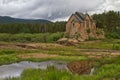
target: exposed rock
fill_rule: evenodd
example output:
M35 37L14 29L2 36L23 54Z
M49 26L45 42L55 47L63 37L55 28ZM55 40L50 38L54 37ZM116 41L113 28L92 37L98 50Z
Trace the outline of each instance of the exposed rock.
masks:
M68 40L68 38L62 38L58 40L57 43L61 44L65 44Z
M68 42L77 44L78 42L79 44L79 41L75 39L68 39Z
M63 38L59 40L58 39L57 43L62 45L71 46L71 45L76 46L80 43L79 42L77 39L73 39Z
M84 39L80 38L76 39L80 42L84 41Z

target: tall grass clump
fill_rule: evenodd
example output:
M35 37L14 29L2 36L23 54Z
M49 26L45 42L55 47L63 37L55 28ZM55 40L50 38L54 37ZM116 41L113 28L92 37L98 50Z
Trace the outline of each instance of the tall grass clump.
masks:
M68 72L64 70L59 70L52 66L48 67L46 70L36 69L28 69L24 70L24 71L21 75L21 77L17 78L7 79L10 80L72 80L72 75Z
M113 49L116 50L120 50L120 44L113 44Z
M0 65L13 63L16 62L20 61L20 59L14 55L3 55L1 56L0 54Z

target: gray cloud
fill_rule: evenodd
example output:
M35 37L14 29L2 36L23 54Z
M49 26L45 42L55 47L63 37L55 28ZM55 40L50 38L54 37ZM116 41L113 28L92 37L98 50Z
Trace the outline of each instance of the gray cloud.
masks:
M39 18L51 20L66 20L73 12L78 11L84 12L87 11L90 13L97 13L95 12L99 13L105 10L119 10L120 12L120 0L0 0L0 15L3 16L10 16L20 18L32 18L37 19Z

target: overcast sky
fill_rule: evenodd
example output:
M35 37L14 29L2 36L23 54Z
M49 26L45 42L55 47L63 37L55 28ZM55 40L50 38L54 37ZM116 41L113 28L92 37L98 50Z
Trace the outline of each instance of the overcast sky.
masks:
M45 19L54 21L61 20L67 20L70 15L76 11L84 12L88 11L87 12L91 14L96 13L100 13L106 10L106 11L111 10L120 11L120 0L0 0L0 16L9 16L18 18L37 19Z

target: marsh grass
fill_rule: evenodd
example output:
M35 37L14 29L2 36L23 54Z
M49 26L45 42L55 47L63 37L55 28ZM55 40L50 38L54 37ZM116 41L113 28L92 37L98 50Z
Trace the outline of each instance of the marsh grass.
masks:
M15 51L11 50L1 50L0 53L0 55L2 55L9 54L7 55L11 54L15 54Z
M0 65L13 63L21 61L19 60L21 59L15 56L17 55L3 55L1 56L0 54Z
M53 52L50 48L50 50L41 50L43 49L35 50L23 49L19 48L21 49L17 48L13 48L15 49L1 49L0 52L0 65L4 64L8 64L20 61L35 61L35 62L39 61L54 60L59 60L70 61L85 60L87 59L85 56L81 55L78 56L76 55L75 54L76 53L78 52L72 51L73 52L69 51L67 50L69 49L63 49L65 50L61 52L59 48L57 51L57 47ZM51 57L49 58L50 57L42 58L30 58L24 59L18 56L19 55L20 55L24 54L22 55L27 54L35 54L33 53L37 53L42 54L40 53L45 54L50 54L53 55L51 54L55 55L54 54L59 55L55 57ZM72 55L73 53L74 53L74 55Z
M107 40L102 40L98 42L88 43L80 43L80 44L79 48L90 49L106 49L111 50L109 49L116 50L120 50L120 40L116 40L112 39L111 40L105 39Z
M54 67L53 66L49 66L46 70L36 69L27 69L23 71L25 72L22 73L20 78L16 78L8 79L9 80L71 80L71 76L72 77L70 73L64 70L58 70Z
M116 50L120 50L120 40L101 40L103 41L92 43L80 43L80 47L79 48L71 46L58 46L53 43L49 45L44 45L40 43L39 46L39 48L34 50L30 49L25 49L17 48L11 49L13 48L8 49L6 48L0 49L0 65L5 64L13 63L16 62L24 60L25 61L37 61L54 60L62 60L70 62L73 61L88 60L92 61L92 65L95 69L95 71L93 75L84 75L70 74L72 73L64 70L57 70L56 68L52 67L47 67L49 68L45 70L37 69L28 69L24 70L24 71L19 78L6 79L9 80L119 80L120 78L120 57L112 58L104 57L106 58L98 59L88 59L85 54L80 54L82 53L79 49L100 49L111 50L112 49ZM23 54L33 54L36 53L51 54L55 54L59 56L57 56L52 58L33 58L23 59L19 57L18 56L18 55ZM2 44L7 44L9 43L2 42Z
M96 67L95 70L94 74L92 75L87 74L89 75L83 75L71 74L71 72L64 70L59 70L52 66L49 66L46 70L36 69L28 69L24 70L20 77L18 78L6 79L9 80L119 80L120 78L120 59L119 59L120 57L116 58L112 59L114 60L110 59L109 60L110 62L111 63L107 64L108 63L101 65L101 67ZM102 60L101 61L102 63Z
M15 48L17 47L11 48L13 47L9 48L4 48L2 49L1 47L0 52L0 64L5 64L3 63L7 64L8 62L8 64L13 62L25 60L32 61L37 61L52 60L59 60L74 61L83 60L87 60L87 56L80 51L79 49L85 48L85 49L89 48L90 49L94 48L103 49L107 49L107 50L111 49L115 48L113 49L119 50L120 46L119 43L120 45L120 40L105 40L101 41L97 43L80 43L80 47L79 48L72 46L65 46L57 45L54 43L47 43L49 44L43 43L38 43L39 45L38 49L29 49ZM54 54L59 56L52 58L33 58L23 59L19 57L18 56L18 55L23 54L33 54L36 53L51 54L51 55ZM1 44L8 44L10 43L1 42ZM110 61L105 61L108 62ZM11 42L10 44L12 44ZM15 44L14 42L13 44Z

